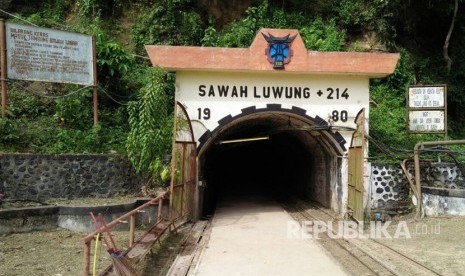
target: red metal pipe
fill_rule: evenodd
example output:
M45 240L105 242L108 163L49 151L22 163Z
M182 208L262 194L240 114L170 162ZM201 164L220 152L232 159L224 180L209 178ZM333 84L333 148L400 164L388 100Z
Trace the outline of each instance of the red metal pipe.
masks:
M90 250L91 242L89 241L84 244L84 258L83 267L84 265L83 274L84 276L88 276L89 275L90 263Z
M132 215L138 212L139 211L144 209L152 205L156 205L160 198L164 198L166 196L167 192L165 192L165 193L153 199L133 210L123 215L109 223L108 223L107 227L111 229L111 228L119 223L120 223ZM89 234L82 239L81 240L84 244L94 239L94 238L99 232L99 230L104 230L102 226L100 229L93 232Z
M109 224L105 226L109 229L125 220L125 219L129 217L134 216L142 210L152 205L159 204L157 218L161 218L162 204L163 200L169 192L166 192L162 194L133 210L123 215L109 223ZM94 240L96 235L103 230L105 230L104 227L97 226L98 229L84 237L81 241L84 245L83 268L83 275L88 276L90 267L90 249L92 240ZM157 223L161 220L159 219Z

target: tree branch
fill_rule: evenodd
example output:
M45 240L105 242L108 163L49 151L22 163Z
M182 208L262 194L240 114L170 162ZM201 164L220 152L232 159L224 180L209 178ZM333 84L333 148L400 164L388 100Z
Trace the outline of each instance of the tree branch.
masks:
M450 39L454 28L457 14L458 8L458 0L455 0L455 4L454 9L452 20L449 30L447 34L443 48L443 56L446 62L447 73L449 74L451 69L452 61L452 60L449 56L448 50L449 46Z

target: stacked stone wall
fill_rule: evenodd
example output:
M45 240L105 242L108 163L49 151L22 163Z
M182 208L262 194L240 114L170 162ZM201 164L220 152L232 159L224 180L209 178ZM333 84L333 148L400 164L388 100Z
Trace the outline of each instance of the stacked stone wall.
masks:
M68 199L95 197L108 197L135 192L140 189L140 179L126 158L119 155L48 155L26 154L0 154L0 192L6 199L31 200L44 200L53 198Z
M394 209L398 207L400 202L404 202L408 199L409 193L409 189L407 181L400 166L386 165L373 164L371 174L371 199L373 208L390 209Z
M370 181L371 207L375 209L401 209L406 208L410 203L409 196L409 184L405 175L400 166L377 164L372 164L371 169L371 176ZM442 189L465 189L465 181L460 167L453 163L430 163L428 164L422 164L420 168L421 182L421 187L432 187ZM413 181L414 177L413 172L413 166L408 166L408 175Z

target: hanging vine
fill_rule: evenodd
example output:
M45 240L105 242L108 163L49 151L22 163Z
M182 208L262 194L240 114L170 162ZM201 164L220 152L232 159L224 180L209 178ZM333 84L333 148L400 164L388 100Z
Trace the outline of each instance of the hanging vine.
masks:
M138 99L129 103L129 119L130 131L127 140L126 146L129 158L138 172L148 172L152 174L153 178L156 182L160 180L160 175L163 170L162 159L164 155L170 152L171 145L173 120L168 113L168 101L165 92L165 79L167 72L161 68L150 68L146 86L139 91Z

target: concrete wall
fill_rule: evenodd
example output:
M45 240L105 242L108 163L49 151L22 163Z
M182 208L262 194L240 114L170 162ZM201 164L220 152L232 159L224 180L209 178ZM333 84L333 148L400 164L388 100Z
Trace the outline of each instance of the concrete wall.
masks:
M427 216L450 215L454 215L465 216L465 189L451 189L428 187L422 187L422 202L425 213Z
M95 206L48 206L14 209L0 210L0 235L7 234L56 229L58 227L77 232L91 232L95 230L95 226L89 214L91 211L95 214L101 213L108 223L128 212L146 203L147 199L138 199L131 202L122 204L114 204ZM136 224L140 229L154 224L157 217L158 206L154 205L146 208L144 212L136 214ZM168 200L163 200L162 217L168 218ZM111 230L128 230L129 224L122 224L116 226Z
M117 155L47 155L25 154L0 154L0 193L4 194L7 199L45 200L51 198L59 198L68 199L94 197L105 197L126 194L140 189L141 182L129 162L124 157Z

